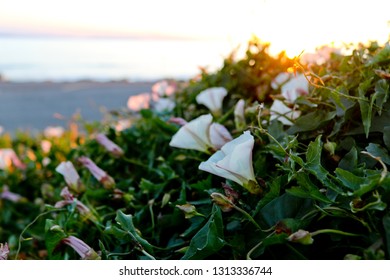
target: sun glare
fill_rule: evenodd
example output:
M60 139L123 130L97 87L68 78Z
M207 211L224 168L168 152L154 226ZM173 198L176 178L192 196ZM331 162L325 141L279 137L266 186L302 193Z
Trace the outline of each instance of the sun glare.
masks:
M331 45L339 47L344 44L373 41L377 41L383 43L389 40L389 24L390 16L388 12L390 9L390 2L378 1L379 0L365 1L360 0L354 1L339 1L333 0L317 2L317 1L302 0L290 1L275 0L271 1L265 1L262 9L257 12L258 21L252 32L263 40L271 43L271 47L275 52L279 52L283 50L291 57L299 55L302 51L307 52L313 51L318 47L324 45Z
M373 39L382 42L389 40L390 2L381 0L362 0L348 1L330 0L324 1L296 0L292 1L276 0L217 0L213 1L205 0L190 1L172 0L159 1L153 0L134 1L118 0L107 1L77 0L60 1L40 0L33 1L21 0L3 2L0 12L0 32L5 28L12 30L24 30L41 33L56 33L62 35L123 36L140 35L222 39L230 41L232 46L245 42L254 34L263 41L271 43L271 48L275 53L285 50L289 56L297 56L303 51L312 51L319 46L332 43L336 45L353 42L366 42Z

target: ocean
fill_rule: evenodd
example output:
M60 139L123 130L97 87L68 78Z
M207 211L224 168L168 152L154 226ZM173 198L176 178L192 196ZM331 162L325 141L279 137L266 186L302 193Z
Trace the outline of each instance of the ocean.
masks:
M20 37L0 37L0 76L7 81L26 82L94 80L99 81L125 80L134 81L156 80L168 78L177 79L190 79L200 73L199 67L205 67L212 72L222 66L223 60L237 46L231 42L219 40L143 39L111 39Z

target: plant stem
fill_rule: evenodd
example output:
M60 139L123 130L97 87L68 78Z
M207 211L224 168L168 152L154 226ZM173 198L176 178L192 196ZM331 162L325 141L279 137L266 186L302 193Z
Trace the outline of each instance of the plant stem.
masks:
M338 230L332 229L323 229L310 233L310 234L312 237L319 234L326 233L331 233L343 235L350 236L360 236L360 234L358 234L350 233Z

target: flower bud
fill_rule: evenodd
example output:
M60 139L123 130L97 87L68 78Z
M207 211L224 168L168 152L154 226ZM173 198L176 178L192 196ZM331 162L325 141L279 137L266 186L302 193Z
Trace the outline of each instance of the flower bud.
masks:
M299 230L290 235L287 239L287 240L291 242L298 243L305 245L309 245L313 243L314 241L310 233L310 232L300 229Z
M0 260L7 260L9 252L9 247L7 243L3 244L4 243L0 243Z
M69 236L69 237L62 239L62 242L67 245L71 247L80 255L81 259L86 260L96 260L100 259L100 256L89 246L83 241L73 236Z
M119 157L123 155L124 153L124 151L116 144L108 138L105 134L99 133L95 138L97 142L101 145L109 152L116 157Z
M187 203L188 204L180 205L176 205L176 207L180 209L180 210L184 212L186 220L187 219L189 219L195 216L203 216L203 215L197 212L195 206Z
M209 196L211 196L213 202L220 207L223 212L227 212L231 211L234 207L233 208L233 203L225 196L223 194L217 193L213 193Z

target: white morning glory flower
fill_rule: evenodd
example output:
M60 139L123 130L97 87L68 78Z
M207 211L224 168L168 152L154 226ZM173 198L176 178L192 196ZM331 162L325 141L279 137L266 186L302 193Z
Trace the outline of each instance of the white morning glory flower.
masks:
M227 95L227 91L225 88L221 87L214 87L204 90L197 95L196 100L198 104L201 104L205 106L211 111L213 115L217 116L221 114L222 112L222 106L224 97Z
M208 152L211 147L213 146L210 140L209 135L209 131L212 121L212 114L206 114L208 115L203 115L189 122L180 128L177 132L172 138L169 145L173 147L187 149L192 149L204 152Z
M245 114L245 101L242 99L240 99L235 106L234 111L234 120L236 127L238 130L242 130L246 127Z
M206 114L208 115L203 115L183 125L178 131L172 138L169 145L172 147L197 150L199 151L208 153L212 150L216 150L223 146L227 142L229 142L232 138L230 134L226 128L222 125L212 122L213 118L211 114Z
M300 116L300 112L287 106L286 104L293 104L296 100L300 96L308 94L308 82L305 77L305 76L301 74L291 78L286 82L286 73L282 73L276 77L273 86L281 86L281 94L284 98L286 103L276 99L273 103L270 109L271 113L271 117L270 120L278 119L280 121L285 125L293 125L292 120L294 120Z
M256 181L252 164L252 152L254 144L254 139L250 132L246 131L239 137L227 143L218 151L211 156L206 162L202 162L199 166L199 169L233 181L239 184L245 188L250 192L257 195L261 190Z
M80 192L81 183L79 175L76 170L74 166L71 161L65 161L67 162L62 162L57 166L55 170L63 176L68 186L73 190L77 192Z

